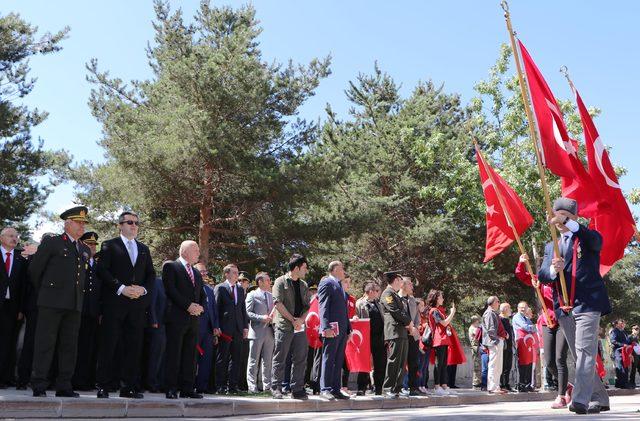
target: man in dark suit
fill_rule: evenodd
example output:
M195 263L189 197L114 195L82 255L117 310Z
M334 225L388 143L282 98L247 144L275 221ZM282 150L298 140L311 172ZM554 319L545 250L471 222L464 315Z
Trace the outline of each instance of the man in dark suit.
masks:
M208 276L208 272L206 266L202 263L197 263L195 266L202 276L204 284L203 288L206 300L203 313L199 317L199 349L197 365L198 365L196 383L196 388L199 393L213 393L213 390L209 388L209 381L214 361L213 360L214 343L216 343L220 334L218 317L214 291L211 285L212 281Z
M341 284L345 276L343 264L339 261L332 261L328 268L329 275L320 282L318 289L320 328L323 337L322 356L322 364L320 382L321 396L327 400L342 399L349 399L349 395L341 392L341 372L344 362L346 345L351 331L351 325L348 317L347 304L347 295Z
M127 211L121 214L119 218L120 236L103 242L97 267L98 276L102 284L103 312L100 347L98 358L97 383L98 387L97 398L109 398L108 388L112 381L112 377L121 367L124 386L120 391L120 397L140 399L144 396L137 389L137 382L140 374L141 356L146 318L146 309L149 304L150 292L155 281L155 274L149 248L144 244L136 240L139 229L139 218L137 214ZM123 352L119 359L119 366L114 366L114 356L121 334L123 342Z
M58 373L56 381L56 396L65 397L79 397L72 389L71 380L76 362L77 342L84 296L85 279L87 275L90 256L90 249L78 239L84 234L88 211L86 207L80 206L67 210L59 216L65 221L63 234L45 238L34 255L29 266L30 279L38 293L38 319L36 329L33 369L31 381L34 397L45 397L49 372L55 350L58 356Z
M100 282L96 274L97 261L99 257L96 252L98 236L95 232L87 232L79 239L88 246L91 252L89 262L89 268L85 282L83 305L81 316L81 321L78 339L78 349L76 366L72 382L75 389L84 391L88 390L92 390L95 384L95 378L97 354L97 339L98 320L101 308L100 297L101 291Z
M22 301L27 281L27 261L15 250L19 240L18 231L12 227L6 227L0 231L0 248L3 266L0 270L0 339L0 376L0 390L14 382L15 350L17 335L18 323L23 317L21 310Z
M560 256L555 258L553 243L546 244L544 258L538 273L539 281L545 283L556 283L554 290L554 309L560 326L576 363L575 380L570 410L579 414L592 413L599 413L601 409L609 410L609 398L595 368L598 342L598 329L601 316L612 312L606 287L600 274L599 269L602 238L600 234L577 223L578 204L574 199L559 198L553 204L554 216L548 221L562 234L559 242ZM568 292L568 303L562 298L558 273L563 270Z
M222 268L225 281L217 285L214 290L221 332L216 365L216 383L217 393L222 394L227 393L232 394L238 391L242 344L248 333L248 316L246 311L244 290L237 282L239 274L238 267L232 263Z
M167 336L166 363L166 399L177 399L177 389L180 388L180 397L200 399L204 396L195 391L194 385L196 350L199 326L198 317L203 313L206 302L206 297L203 289L204 285L200 274L193 266L199 260L200 252L197 242L188 240L181 244L179 252L180 257L175 261L166 263L163 267L163 283L167 297L167 306L165 314L165 320Z
M626 323L624 319L617 319L612 323L612 328L609 334L609 339L611 346L611 356L614 362L616 376L615 383L615 387L621 389L628 388L629 378L629 368L624 366L622 353L625 345L630 345L631 341L629 336L625 331Z
M147 351L145 355L147 356L146 385L147 390L151 393L157 393L164 389L164 367L166 340L166 330L164 321L164 317L166 309L166 297L162 277L157 277L151 292L150 304L148 308L148 322L145 332L145 336L147 343Z

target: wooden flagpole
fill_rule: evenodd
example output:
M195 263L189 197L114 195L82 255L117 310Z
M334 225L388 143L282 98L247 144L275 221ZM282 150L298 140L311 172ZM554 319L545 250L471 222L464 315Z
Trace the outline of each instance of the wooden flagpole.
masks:
M529 127L530 135L536 155L539 174L541 181L548 216L549 220L555 216L551 204L548 186L544 169L542 162L542 158L538 142L537 133L534 124L535 124L530 105L528 93L520 61L519 54L515 39L515 33L512 27L508 4L506 0L502 0L501 5L505 13L504 15L509 35L517 71L522 98ZM558 276L559 274L562 295L567 306L574 304L568 302L569 299L565 280L564 271L559 271ZM555 257L561 256L558 243L558 239L555 226L549 225Z
M552 328L555 324L548 318L547 307L539 287L534 286L536 282L536 278L534 272L530 263L528 254L521 241L520 236L513 222L510 214L500 191L497 187L495 180L492 173L485 165L484 157L482 160L484 168L497 195L498 201L507 221L508 225L512 228L514 236L520 251L520 253L526 255L527 257L525 264L532 281L532 286L536 292L537 297L542 307L546 323L548 327ZM474 137L473 141L477 152L480 153L478 145Z

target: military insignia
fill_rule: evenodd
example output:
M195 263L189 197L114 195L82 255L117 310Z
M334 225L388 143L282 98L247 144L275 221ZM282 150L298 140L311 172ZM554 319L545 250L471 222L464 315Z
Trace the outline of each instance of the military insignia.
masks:
M68 240L68 238L66 234L63 234L62 237L63 240L66 241Z
M85 218L86 216L86 211L82 210L80 210L79 215L80 217Z
M582 256L582 251L580 246L578 246L577 251L577 256L579 260Z
M393 297L390 295L389 295L385 297L386 302L389 304L391 304L393 301Z

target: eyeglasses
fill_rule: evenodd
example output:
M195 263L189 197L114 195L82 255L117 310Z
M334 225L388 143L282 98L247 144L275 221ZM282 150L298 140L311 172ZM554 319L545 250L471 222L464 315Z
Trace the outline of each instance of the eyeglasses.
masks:
M134 225L139 226L140 224L140 222L138 221L127 220L120 223L121 224Z

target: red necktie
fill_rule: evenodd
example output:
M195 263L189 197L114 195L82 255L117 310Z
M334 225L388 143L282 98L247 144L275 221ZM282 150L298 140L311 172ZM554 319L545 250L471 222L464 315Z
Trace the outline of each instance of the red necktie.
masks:
M195 287L195 281L193 272L190 264L186 264L186 266L188 274L193 286Z
M10 275L11 263L11 252L6 252L5 268L7 275Z

